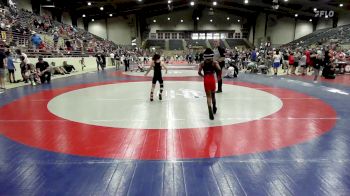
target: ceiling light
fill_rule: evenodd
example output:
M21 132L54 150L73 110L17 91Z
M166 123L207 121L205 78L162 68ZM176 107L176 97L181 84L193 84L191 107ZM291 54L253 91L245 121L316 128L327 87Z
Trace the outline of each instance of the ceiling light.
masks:
M227 20L230 20L229 16L228 18L227 16Z
M100 7L100 10L103 11L104 9L104 7Z
M199 17L197 17L196 20L199 20Z
M250 2L247 0L245 0L244 3L247 4Z
M317 8L312 9L315 11L317 11Z
M312 22L314 20L311 19L308 21Z
M168 21L172 20L170 19L172 18L168 17Z
M284 0L284 2L288 2L288 0Z
M156 20L154 18L153 22L156 23Z
M345 5L341 4L338 6L342 7Z
M217 4L217 2L215 0L213 3L213 6L216 6Z
M326 15L325 18L328 18L328 15Z
M173 2L170 0L168 0L168 4L171 4Z
M183 23L183 20L181 18L180 22Z
M84 14L81 16L85 18L87 16Z
M114 14L109 14L110 17L114 16L112 15Z
M295 14L295 17L298 17L298 14Z
M194 6L195 4L194 0L193 2L192 0L190 3L191 6Z
M96 20L93 19L90 21L94 22Z
M210 22L213 22L212 18L211 20L210 18Z
M240 22L240 20L238 20L236 21Z
M91 6L91 2L88 2L87 5L90 6Z

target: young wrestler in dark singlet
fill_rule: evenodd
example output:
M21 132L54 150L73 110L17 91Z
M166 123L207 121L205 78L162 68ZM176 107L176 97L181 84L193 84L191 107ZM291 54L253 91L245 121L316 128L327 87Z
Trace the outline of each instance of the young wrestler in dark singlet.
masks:
M200 64L199 68L198 73L200 76L204 77L204 86L206 94L209 113L209 118L214 121L214 115L217 111L215 95L216 85L215 78L214 74L218 71L221 71L221 69L218 62L213 60L214 56L214 52L210 49L206 49L203 56L204 56L204 62ZM204 76L202 72L202 70L204 72ZM218 78L219 81L222 78Z
M146 77L153 68L154 72L154 73L152 81L152 87L150 95L150 101L153 101L153 97L154 91L156 84L157 80L160 84L160 87L159 100L162 100L162 93L164 88L162 74L162 68L166 70L166 75L168 70L165 65L160 60L160 56L159 54L155 54L152 59L153 61L150 67L146 73L145 74Z

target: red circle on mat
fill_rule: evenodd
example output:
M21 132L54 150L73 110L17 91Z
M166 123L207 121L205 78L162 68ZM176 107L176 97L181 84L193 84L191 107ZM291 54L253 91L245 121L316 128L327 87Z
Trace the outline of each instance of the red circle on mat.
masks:
M24 97L0 108L0 133L18 143L44 150L67 154L103 158L151 160L166 160L223 157L268 151L274 150L304 142L317 137L331 130L336 122L336 113L333 108L321 100L301 93L285 89L240 82L232 82L225 84L239 85L265 91L278 97L283 101L282 109L271 115L258 120L232 125L203 128L168 130L157 130L113 128L90 125L69 121L56 116L48 111L47 104L53 98L63 93L79 89L112 83L101 83L87 84L46 91Z

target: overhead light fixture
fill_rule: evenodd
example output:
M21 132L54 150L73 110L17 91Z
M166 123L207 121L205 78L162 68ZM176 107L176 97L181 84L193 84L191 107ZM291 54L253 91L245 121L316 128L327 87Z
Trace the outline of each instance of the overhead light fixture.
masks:
M197 17L196 19L198 22L199 18L199 17Z
M327 14L325 17L325 18L329 18Z
M192 0L190 3L191 6L194 6L195 4L194 0L193 2Z
M94 22L96 20L93 19L90 21Z
M315 11L317 11L317 8L312 9Z
M168 4L171 4L173 2L170 0L168 0Z
M210 22L213 22L212 18L211 20L210 18Z
M172 18L168 17L168 21L172 20L170 19Z
M248 0L244 0L244 3L247 4L250 2Z
M314 20L311 19L308 21L312 22Z
M87 5L90 6L93 4L90 2L88 2Z
M110 17L113 17L113 14L109 14Z
M230 17L227 17L227 20L230 20Z
M298 17L298 14L295 14L295 17Z
M87 16L84 14L81 16L84 18Z
M156 23L157 22L154 18L153 22Z
M183 23L183 20L181 18L180 22Z
M237 21L240 22L239 18Z
M340 8L341 7L345 6L343 4L339 4Z
M216 6L217 4L217 2L215 0L213 3L213 6Z
M104 9L104 7L100 7L100 10L103 11Z

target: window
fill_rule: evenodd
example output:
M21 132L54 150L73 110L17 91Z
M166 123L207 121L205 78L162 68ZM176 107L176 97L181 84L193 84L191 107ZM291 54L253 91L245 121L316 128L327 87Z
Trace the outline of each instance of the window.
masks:
M206 39L213 39L213 34L211 33L207 33L206 35Z
M197 34L199 33L192 33L192 38L193 40L197 40L199 35Z
M172 39L178 39L178 34L176 33L172 33L172 37L171 35Z
M199 35L199 39L206 39L205 33L200 33Z
M158 33L158 39L163 39L164 37L163 38L163 33Z
M150 39L156 39L157 38L157 34L155 33L151 33L150 35Z
M213 39L220 39L220 33L214 33L213 35Z
M227 33L221 33L220 38L222 39L226 39L227 37Z
M170 33L165 33L165 39L170 39Z
M179 39L184 39L185 37L184 33L179 33Z
M241 33L235 33L235 37L236 39L240 39L241 37Z

